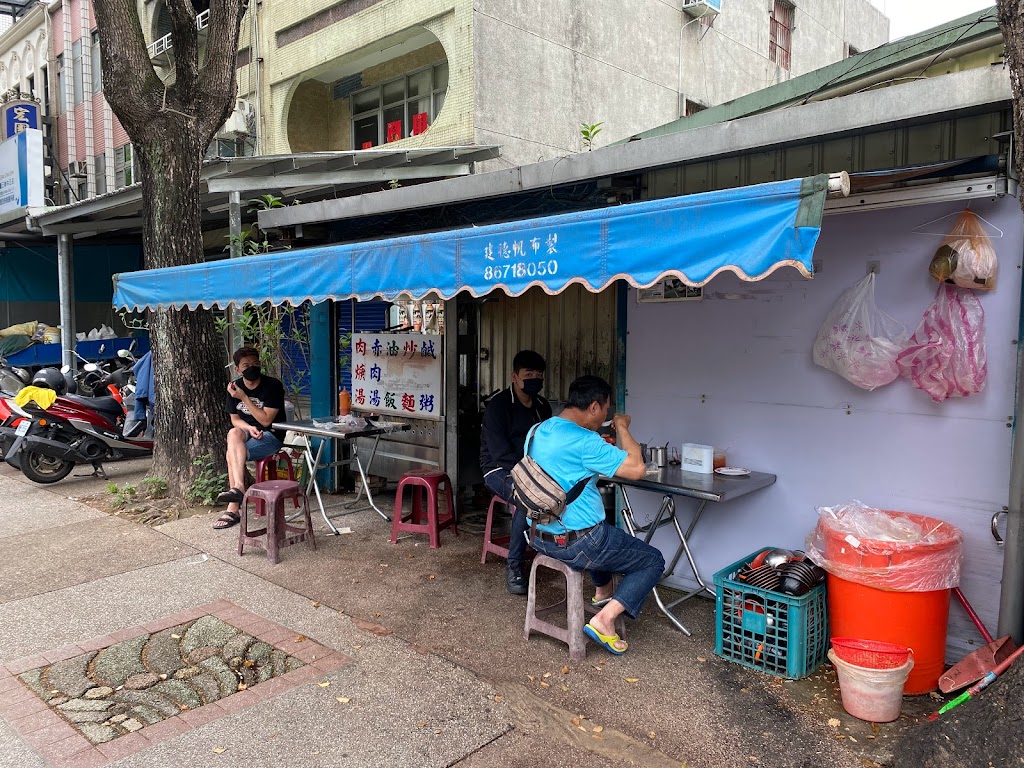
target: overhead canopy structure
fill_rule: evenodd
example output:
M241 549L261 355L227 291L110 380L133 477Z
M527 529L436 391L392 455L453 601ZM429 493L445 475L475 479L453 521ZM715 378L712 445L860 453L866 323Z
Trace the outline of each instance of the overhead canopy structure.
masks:
M812 277L812 254L819 232L828 186L849 188L846 174L812 177L466 229L285 252L187 266L116 274L113 305L131 310L238 306L250 302L278 305L355 298L363 300L437 294L446 299L463 290L478 297L497 289L516 296L536 285L553 295L578 282L596 293L620 278L640 288L672 276L691 286L700 286L722 272L733 272L746 281L759 280L782 266L793 267L806 277Z
M403 148L378 147L374 149L208 159L201 169L201 201L204 228L227 226L230 193L240 193L245 200L268 192L308 201L374 185L385 185L392 181L416 182L421 180L463 176L472 173L473 163L500 157L500 148L494 145ZM118 190L67 205L22 209L0 218L0 235L6 232L31 232L45 236L67 234L82 236L103 232L136 233L142 229L143 192L141 182Z

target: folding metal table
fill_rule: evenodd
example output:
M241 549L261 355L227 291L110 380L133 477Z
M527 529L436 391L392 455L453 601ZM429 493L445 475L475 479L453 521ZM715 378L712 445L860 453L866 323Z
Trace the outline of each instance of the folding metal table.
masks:
M670 465L637 480L614 477L601 477L603 481L616 484L621 488L623 502L622 517L631 536L643 535L644 542L650 543L655 530L671 523L679 539L679 545L659 584L653 591L654 600L664 615L688 637L691 633L671 611L677 605L703 592L714 594L714 590L708 586L700 574L689 544L690 537L702 517L708 502L724 502L772 485L776 482L776 475L754 471L744 476L727 476L686 472L676 465ZM666 604L658 588L675 588L665 584L664 579L671 576L683 553L699 587ZM626 488L659 493L664 497L655 517L650 523L638 525ZM678 518L675 497L694 498L699 502L693 518L684 531Z
M361 482L354 500L333 505L345 507L347 511L339 514L350 514L370 507L384 519L390 521L391 517L376 506L366 476L371 467L381 435L410 429L410 424L397 422L371 421L357 417L357 424L352 425L326 420L307 419L291 422L274 422L273 429L290 431L302 441L304 460L310 474L306 489L307 496L313 495L325 521L335 536L339 534L323 501L317 478L318 471L327 467L355 465L358 470ZM322 454L328 439L350 441L360 437L373 437L374 441L365 466L361 461L357 445L351 442L351 457L321 466ZM361 507L355 507L365 490L367 504ZM314 448L311 438L321 438L318 445Z

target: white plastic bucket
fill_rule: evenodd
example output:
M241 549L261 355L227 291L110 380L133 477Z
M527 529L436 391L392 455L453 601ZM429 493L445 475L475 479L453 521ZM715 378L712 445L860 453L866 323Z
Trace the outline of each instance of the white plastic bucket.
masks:
M837 657L831 648L828 652L828 657L836 670L840 686L843 708L852 716L870 722L882 723L896 720L900 716L904 685L914 664L912 655L903 666L890 669L873 669L852 665Z

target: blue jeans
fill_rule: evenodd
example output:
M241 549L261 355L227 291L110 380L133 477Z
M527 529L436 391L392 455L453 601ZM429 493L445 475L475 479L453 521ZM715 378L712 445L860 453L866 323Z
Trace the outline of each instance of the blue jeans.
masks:
M273 456L281 450L282 446L282 442L274 434L269 431L264 431L261 438L257 439L250 436L246 442L247 455L249 460L256 461Z
M496 495L508 502L513 511L512 518L507 564L510 569L521 569L526 547L527 518L524 513L511 504L512 482L510 471L499 467L484 476L484 484Z
M578 538L563 546L538 538L533 538L532 546L541 553L566 563L575 570L587 570L597 588L606 585L616 572L623 575L613 598L623 605L627 614L633 619L637 617L647 596L660 580L665 569L664 558L659 550L622 530L604 523L600 523Z

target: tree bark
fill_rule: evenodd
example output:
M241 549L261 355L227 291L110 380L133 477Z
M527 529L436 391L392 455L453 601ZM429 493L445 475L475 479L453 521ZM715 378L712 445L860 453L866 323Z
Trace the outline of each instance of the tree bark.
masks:
M1014 155L1013 162L1018 170L1024 168L1024 0L998 0L997 5L999 25L1004 39L1004 60L1010 76L1013 110L1014 142ZM1024 210L1024 194L1019 199Z
M175 267L203 261L201 221L200 174L206 148L233 108L236 92L235 65L240 24L247 0L212 0L203 61L191 0L166 0L172 23L175 82L166 87L151 63L134 0L95 0L106 98L134 144L140 168L143 193L143 251L145 268ZM166 479L173 495L185 496L201 468L193 464L197 455L210 454L215 471L224 471L224 437L228 421L223 409L227 381L222 343L209 310L151 311L150 328L158 403L153 474Z

